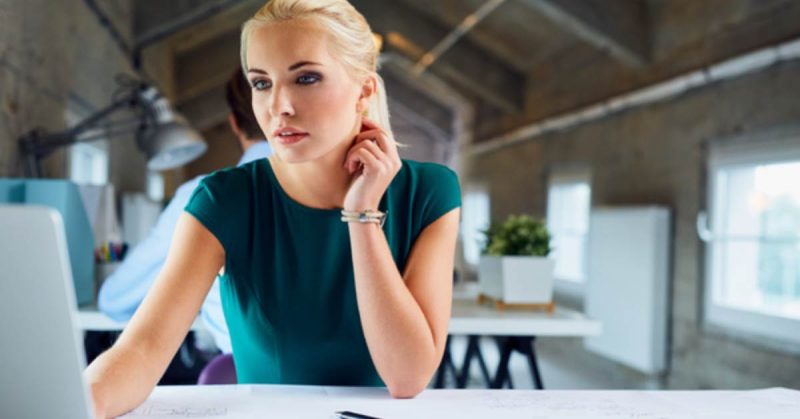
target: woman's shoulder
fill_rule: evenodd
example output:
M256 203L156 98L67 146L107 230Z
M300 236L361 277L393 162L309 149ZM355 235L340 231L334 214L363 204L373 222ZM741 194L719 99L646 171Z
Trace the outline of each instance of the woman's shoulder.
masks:
M217 237L227 252L235 248L237 240L247 229L243 227L242 220L249 220L254 184L253 177L256 167L249 163L241 166L222 169L213 172L202 179L183 209L192 215Z
M233 192L249 188L252 183L255 176L257 176L259 159L239 166L226 168L217 170L206 176L201 181L204 186L215 189L220 189Z
M420 187L424 188L436 185L443 185L447 187L451 187L458 184L458 177L455 171L448 167L442 164L430 162L424 162L406 159L402 159L402 166L398 178L415 188Z
M453 170L442 164L402 159L403 166L395 179L397 187L393 193L395 211L410 211L406 216L415 221L413 225L420 231L444 214L461 205L461 191L457 174Z

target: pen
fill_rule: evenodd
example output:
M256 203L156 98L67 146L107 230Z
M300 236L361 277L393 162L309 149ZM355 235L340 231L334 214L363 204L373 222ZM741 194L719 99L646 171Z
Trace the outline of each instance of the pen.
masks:
M338 411L340 412L336 412L337 418L340 419L380 419L380 418L357 413L348 411Z

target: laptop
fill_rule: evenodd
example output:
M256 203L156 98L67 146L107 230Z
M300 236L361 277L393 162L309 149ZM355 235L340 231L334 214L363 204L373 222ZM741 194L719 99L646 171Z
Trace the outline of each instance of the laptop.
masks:
M63 222L59 213L51 208L27 205L0 205L0 417L11 419L70 418L91 419L89 392L82 375L85 359L81 333L77 326L77 307Z

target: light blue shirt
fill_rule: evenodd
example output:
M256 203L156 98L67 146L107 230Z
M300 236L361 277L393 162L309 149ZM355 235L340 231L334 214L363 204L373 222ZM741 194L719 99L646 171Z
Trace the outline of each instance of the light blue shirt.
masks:
M192 193L204 176L199 176L179 186L171 201L160 215L155 226L146 239L132 249L118 268L103 283L98 296L98 306L101 311L116 321L127 321L132 317L164 265L176 224L190 198ZM224 353L232 353L230 339L222 308L218 280L215 280L203 305L200 314L202 321L213 337L217 347ZM237 164L238 166L269 156L272 152L266 140L250 146Z

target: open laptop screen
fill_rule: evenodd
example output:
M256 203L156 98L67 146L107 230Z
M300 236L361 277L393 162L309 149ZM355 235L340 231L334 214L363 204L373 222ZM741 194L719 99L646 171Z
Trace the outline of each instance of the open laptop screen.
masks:
M85 366L85 357L79 331L76 326L77 308L62 219L56 211L48 208L26 205L1 205L0 210L0 390L0 415L4 418L90 418L88 390L81 374Z

